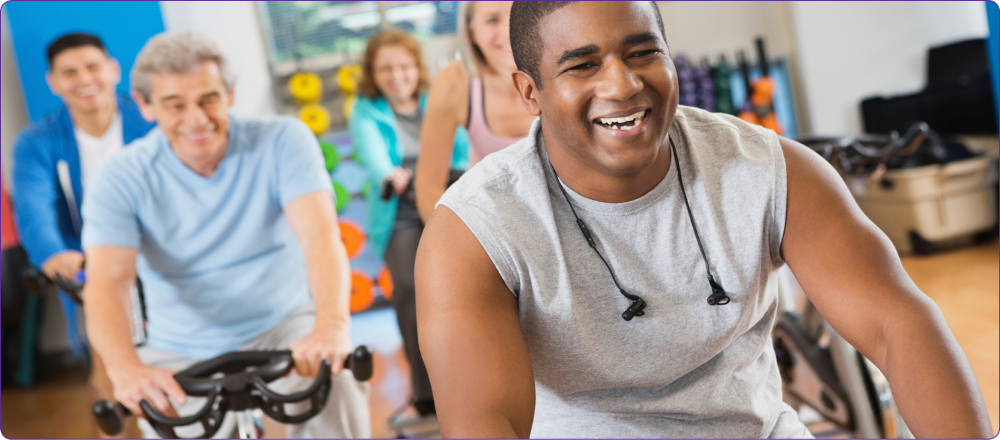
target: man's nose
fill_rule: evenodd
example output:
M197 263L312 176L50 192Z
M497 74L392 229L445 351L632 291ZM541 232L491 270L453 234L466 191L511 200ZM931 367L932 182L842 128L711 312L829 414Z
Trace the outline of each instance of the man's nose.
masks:
M641 91L644 86L640 77L625 63L621 60L615 60L606 64L603 70L601 80L596 94L598 98L611 101L627 101Z
M93 82L98 76L86 69L81 69L76 79L80 85L86 85Z
M201 127L208 124L210 120L202 107L198 105L189 105L183 115L183 124L194 127Z

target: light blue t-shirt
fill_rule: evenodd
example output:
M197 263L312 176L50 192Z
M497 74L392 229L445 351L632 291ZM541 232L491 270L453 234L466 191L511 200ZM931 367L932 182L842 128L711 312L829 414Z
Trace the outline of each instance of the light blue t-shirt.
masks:
M137 272L143 283L147 315L147 343L153 347L197 359L207 359L235 349L271 329L295 309L311 301L303 252L283 213L283 207L299 197L319 191L333 192L315 135L301 122L292 118L260 118L230 115L229 140L226 153L213 176L205 178L180 162L159 126L103 165L91 179L82 209L85 225L82 236L83 247L116 246L138 249Z

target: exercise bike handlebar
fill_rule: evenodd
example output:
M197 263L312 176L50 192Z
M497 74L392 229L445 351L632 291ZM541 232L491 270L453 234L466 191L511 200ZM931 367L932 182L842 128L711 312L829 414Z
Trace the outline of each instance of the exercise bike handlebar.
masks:
M77 275L77 280L68 280L62 277L62 275L57 273L53 282L66 293L75 303L82 305L83 303L82 296L82 292L84 285L81 279L83 275L82 269Z
M173 376L187 395L208 397L206 405L193 415L182 417L170 417L163 414L144 399L139 403L145 417L162 438L179 438L172 428L200 422L204 429L203 438L211 437L218 429L226 412L230 410L238 411L255 408L259 408L276 420L283 423L301 423L318 414L325 405L332 387L330 360L323 360L315 380L306 390L288 395L280 394L268 388L266 384L284 376L294 368L294 361L291 350L231 352L197 364ZM125 418L132 413L120 403L101 400L93 404L92 411L102 432L115 436L123 431ZM351 370L357 381L368 381L373 374L372 355L364 345L358 347L345 359L344 368ZM286 414L283 403L301 402L308 399L312 401L312 407L303 413L292 415Z

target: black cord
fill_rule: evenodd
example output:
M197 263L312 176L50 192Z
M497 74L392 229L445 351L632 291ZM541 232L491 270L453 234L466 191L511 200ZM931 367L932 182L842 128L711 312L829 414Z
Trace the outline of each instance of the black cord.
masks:
M673 164L676 168L679 182L683 198L691 224L694 230L697 243L701 254L705 263L709 283L713 293L709 296L708 303L711 305L724 305L729 303L730 299L721 286L716 281L711 273L710 265L703 247L688 200L684 186L681 169L679 164L677 151L672 138L670 136L669 141L673 157Z
M603 257L596 247L596 244L589 230L583 221L577 214L562 184L550 160L548 160L549 166L556 178L556 184L564 196L573 214L576 219L577 223L589 245L597 254L608 270L616 286L622 295L633 303L630 306L621 316L628 322L635 316L640 316L644 315L645 302L641 297L626 292L620 285L610 265Z
M617 288L624 297L632 301L631 305L621 316L628 322L635 316L644 316L645 301L641 297L626 292L620 285L610 265L596 247L596 242L583 220L579 217L550 160L546 157L550 168L556 178L556 183L567 202L576 221L588 244L597 254L608 270ZM669 141L673 159L673 166L677 168L678 180L687 212L694 232L699 249L705 263L708 280L712 293L708 298L709 305L724 305L730 303L730 298L721 286L714 278L711 272L710 265L698 232L686 193L676 147L671 136Z

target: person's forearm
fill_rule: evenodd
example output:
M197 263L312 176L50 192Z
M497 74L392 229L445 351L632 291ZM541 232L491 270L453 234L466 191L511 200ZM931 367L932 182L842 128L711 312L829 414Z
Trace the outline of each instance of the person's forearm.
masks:
M304 248L309 284L316 307L317 327L342 328L348 327L351 319L349 310L350 290L348 256L340 240L339 233L334 227L318 235L315 240L308 241Z
M132 333L131 318L128 312L130 301L129 295L130 283L121 283L117 286L108 283L102 284L91 280L85 287L83 293L86 303L84 310L86 318L86 328L89 340L91 345L103 359L109 371L113 371L117 368L129 365L141 364L133 345L131 337Z
M887 326L885 339L886 345L883 371L890 382L895 399L906 424L917 438L988 438L993 436L988 415L976 380L966 356L948 328L939 310L928 298L923 304L915 304L909 317L892 322ZM912 319L916 315L923 319Z

